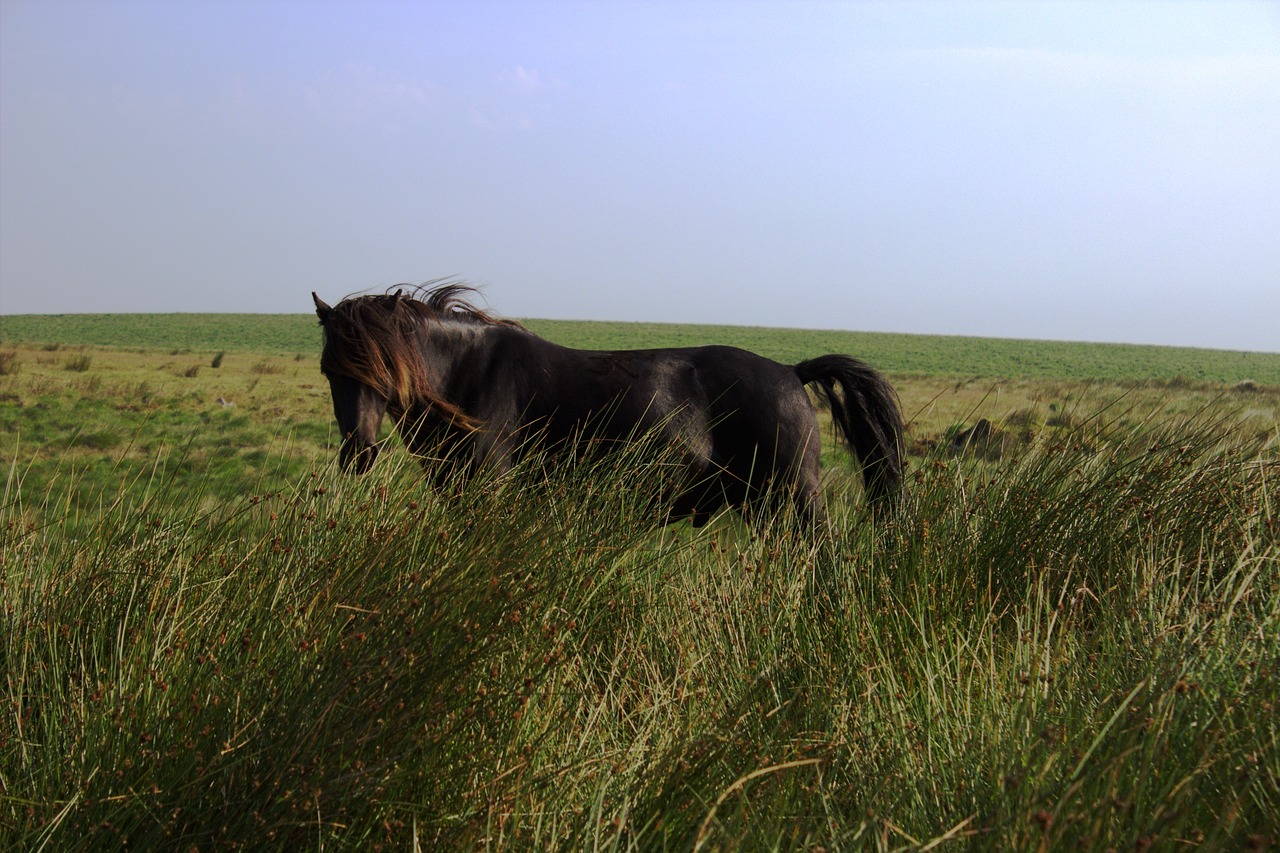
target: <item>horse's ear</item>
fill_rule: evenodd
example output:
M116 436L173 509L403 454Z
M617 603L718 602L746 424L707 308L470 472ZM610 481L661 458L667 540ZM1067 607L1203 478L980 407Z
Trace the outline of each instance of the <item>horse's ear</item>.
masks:
M321 323L326 323L333 309L329 305L319 298L317 294L313 292L313 300L315 304L317 315Z

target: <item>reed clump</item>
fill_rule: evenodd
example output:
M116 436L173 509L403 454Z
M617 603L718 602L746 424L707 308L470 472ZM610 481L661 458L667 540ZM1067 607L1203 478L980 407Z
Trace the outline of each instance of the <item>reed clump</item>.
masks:
M702 529L658 526L654 495L671 467L648 452L576 466L532 464L507 476L428 487L416 471L385 464L363 480L320 469L281 489L208 505L201 494L145 480L104 495L91 531L31 502L11 476L0 524L3 594L0 634L0 847L260 847L575 849L919 848L944 840L975 849L1098 849L1183 844L1235 847L1266 840L1280 822L1280 757L1274 707L1280 699L1280 549L1277 544L1275 439L1239 439L1226 423L1206 416L1114 427L1097 418L1041 436L989 465L942 449L917 466L900 513L876 519L851 497L833 496L831 528L808 534L786 515L748 525L729 515Z

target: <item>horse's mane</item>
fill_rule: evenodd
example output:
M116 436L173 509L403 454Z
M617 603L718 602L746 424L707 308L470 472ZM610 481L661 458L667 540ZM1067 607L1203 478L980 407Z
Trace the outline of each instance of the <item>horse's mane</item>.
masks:
M430 282L419 286L402 285L387 293L347 297L333 307L321 321L326 339L320 366L326 374L350 377L370 387L387 399L394 413L406 414L414 403L428 403L457 425L473 430L478 424L435 391L423 354L428 326L433 323L458 323L521 327L513 321L499 319L474 305L468 297L475 289L455 282Z

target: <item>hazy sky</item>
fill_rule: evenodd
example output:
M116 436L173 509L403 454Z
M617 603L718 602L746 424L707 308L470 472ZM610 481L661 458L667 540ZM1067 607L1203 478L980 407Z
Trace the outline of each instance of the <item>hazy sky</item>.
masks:
M312 289L332 301L357 290L454 275L483 286L488 304L506 316L695 322L1172 344L1280 351L1280 3L660 2L316 2L0 0L0 313L111 311L309 312Z

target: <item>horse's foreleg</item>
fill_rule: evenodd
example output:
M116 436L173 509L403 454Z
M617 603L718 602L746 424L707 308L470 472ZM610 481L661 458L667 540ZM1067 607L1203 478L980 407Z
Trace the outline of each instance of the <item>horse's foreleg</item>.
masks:
M513 460L513 443L509 434L504 430L479 431L472 436L472 448L471 470L474 475L483 472L502 475L511 469Z
M811 484L806 482L800 485L794 493L794 501L796 514L800 524L808 530L815 531L821 528L827 521L827 514L824 498L820 488L816 482Z

